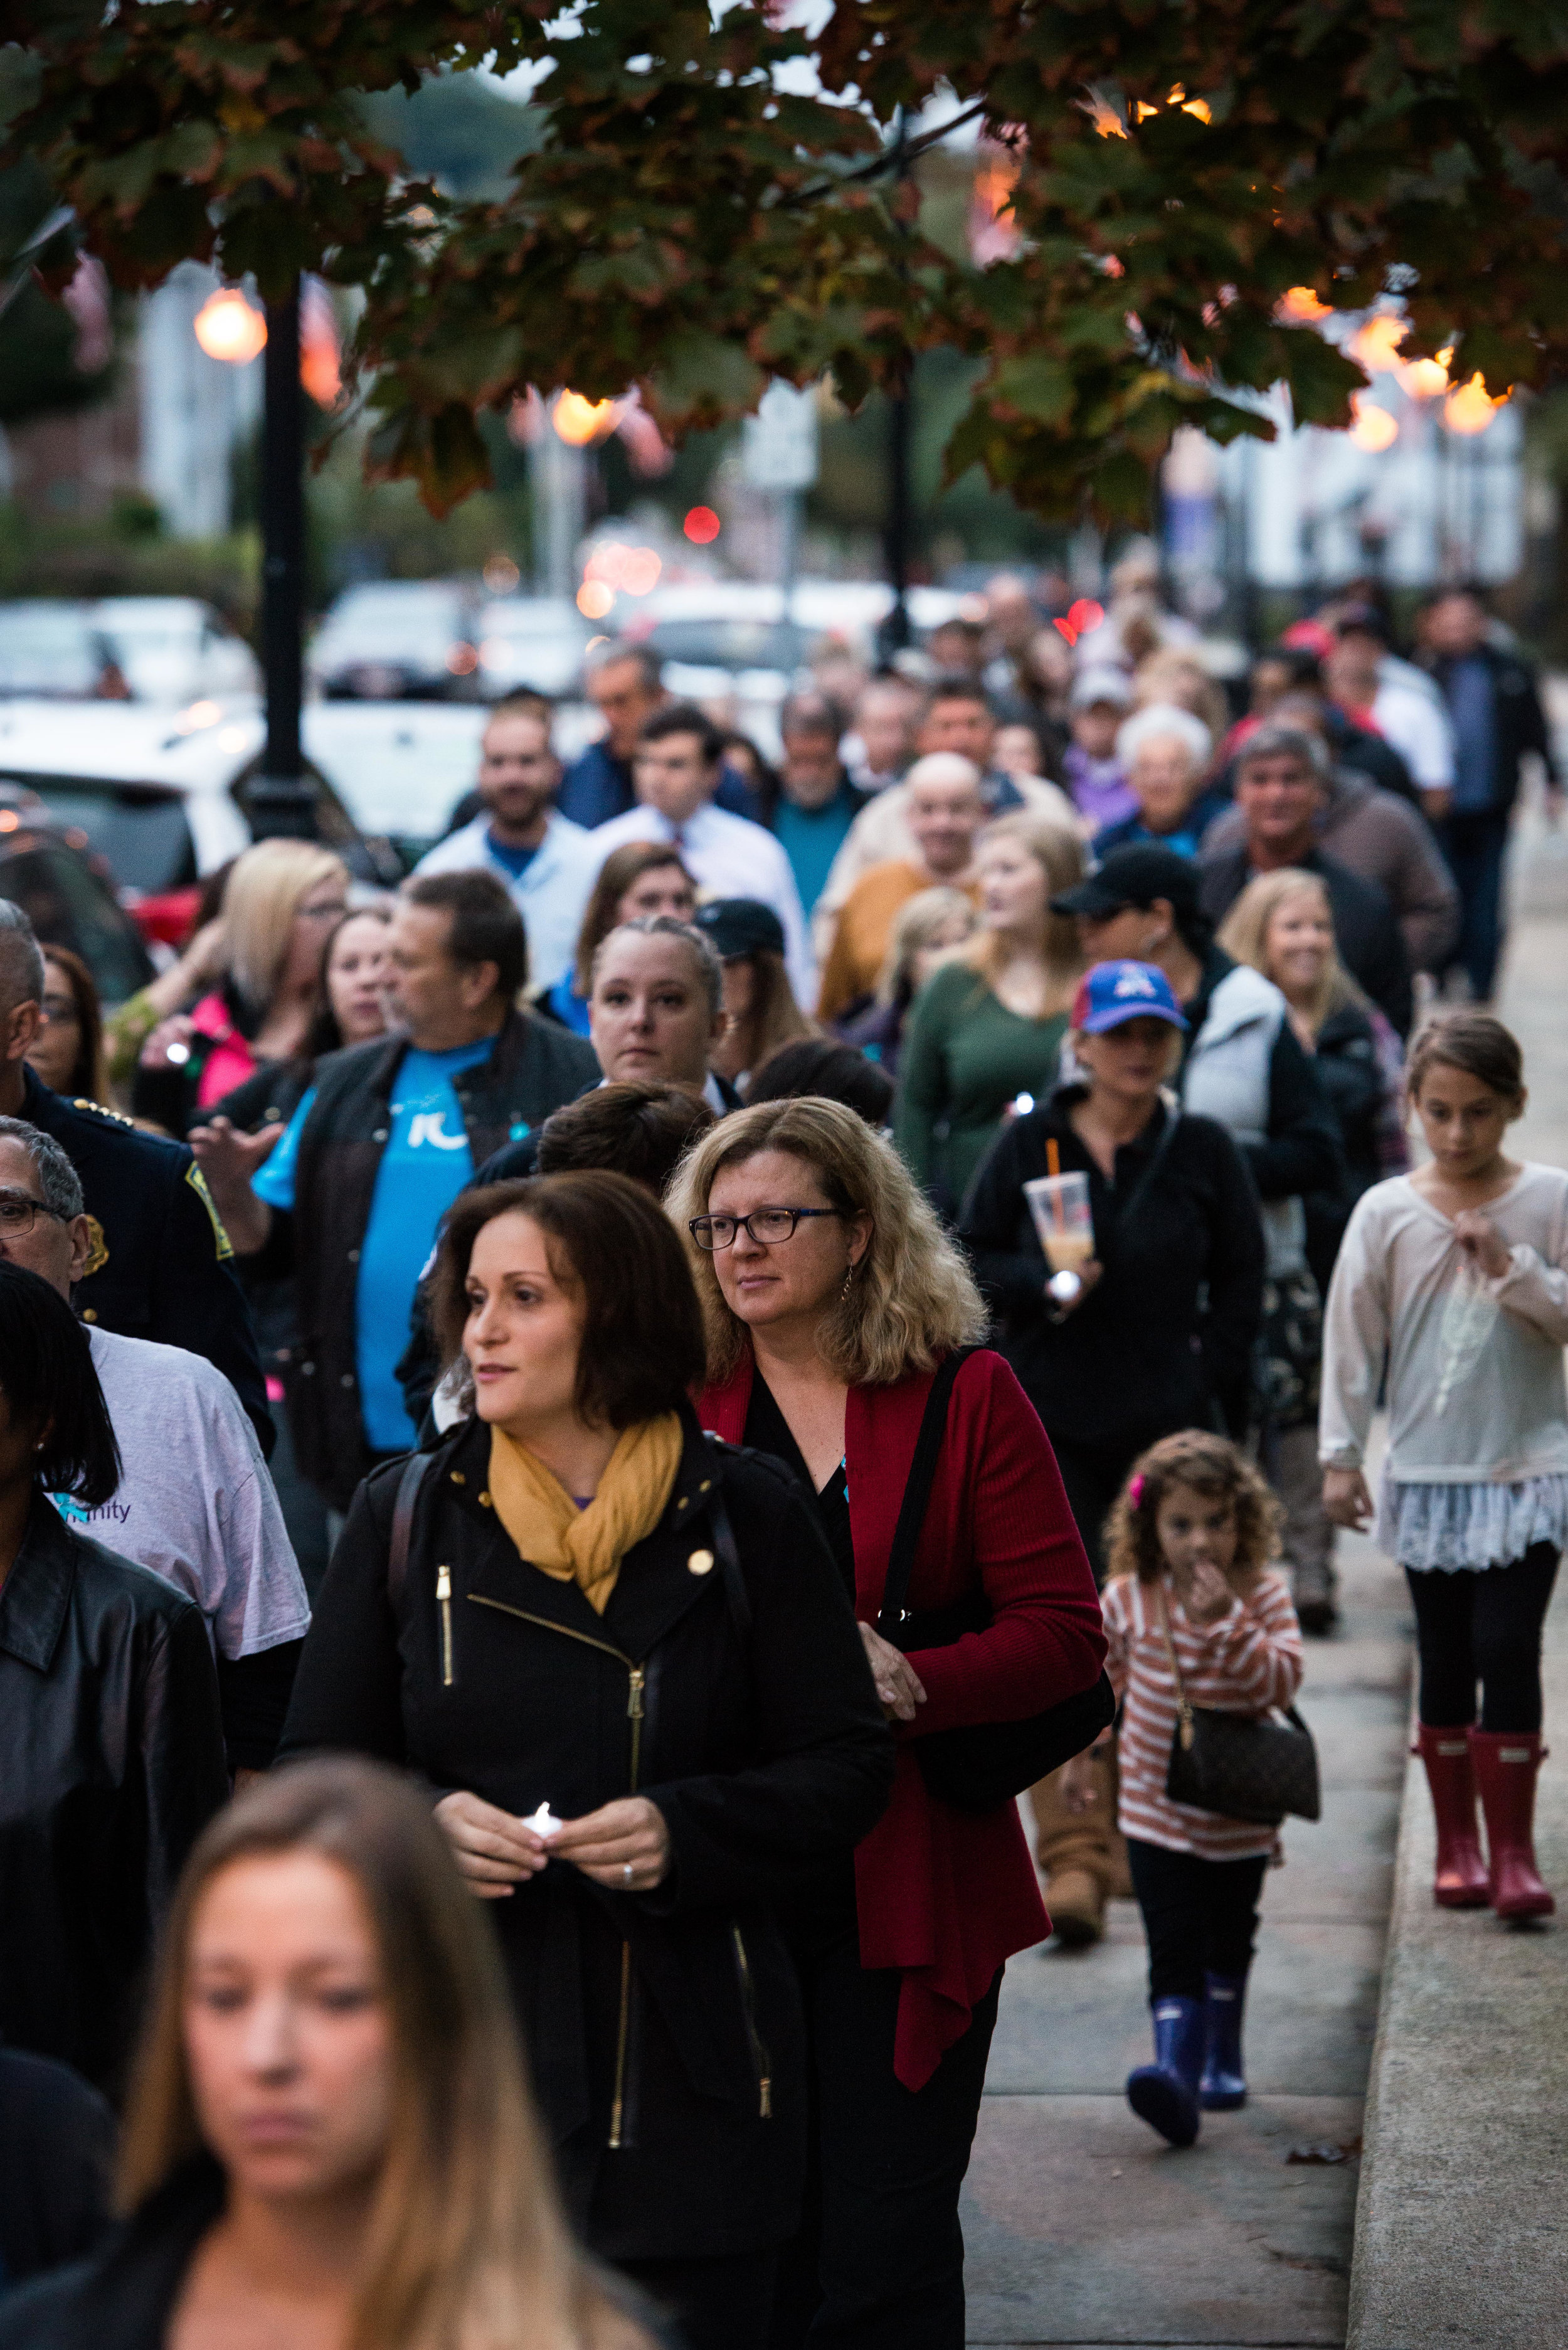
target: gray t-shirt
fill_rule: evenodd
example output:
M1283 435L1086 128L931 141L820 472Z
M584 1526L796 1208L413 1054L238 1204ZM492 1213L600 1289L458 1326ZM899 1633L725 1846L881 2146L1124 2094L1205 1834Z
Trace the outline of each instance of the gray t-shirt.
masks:
M63 1514L109 1549L148 1568L192 1598L203 1613L219 1655L232 1661L304 1636L309 1625L309 1602L254 1429L228 1379L203 1357L183 1349L93 1328L89 1332L91 1351L122 1458L122 1481L109 1502L89 1511L69 1497L54 1497Z

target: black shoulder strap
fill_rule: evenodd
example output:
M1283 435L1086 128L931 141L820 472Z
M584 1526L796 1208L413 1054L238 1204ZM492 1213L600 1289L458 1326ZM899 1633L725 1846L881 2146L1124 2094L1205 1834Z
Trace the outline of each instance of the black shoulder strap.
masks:
M395 1615L400 1612L406 1582L413 1515L418 1495L431 1461L432 1455L416 1451L410 1455L398 1482L387 1567L387 1594Z
M1183 1120L1184 1113L1179 1103L1173 1105L1168 1100L1164 1125L1147 1165L1118 1213L1116 1229L1118 1234L1131 1222L1148 1193L1156 1177L1160 1170Z
M721 1462L715 1448L709 1446L710 1457L713 1464L713 1489L710 1513L715 1549L722 1577L728 1607L737 1633L743 1646L749 1643L753 1628L753 1612L741 1565L736 1541L724 1494Z
M940 1367L928 1395L891 1546L877 1629L896 1645L898 1627L903 1619L909 1581L945 1431L951 1392L960 1370L975 1348L959 1348L949 1354Z

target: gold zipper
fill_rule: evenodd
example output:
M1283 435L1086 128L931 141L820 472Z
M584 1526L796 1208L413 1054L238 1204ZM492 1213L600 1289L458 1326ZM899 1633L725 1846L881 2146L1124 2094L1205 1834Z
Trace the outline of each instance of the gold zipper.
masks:
M760 2119L772 2119L771 2082L768 2054L756 2028L754 1992L748 1955L739 1923L732 1923L732 1933L741 1982L743 2012L758 2079Z
M628 1717L631 1724L630 1740L629 1793L638 1792L642 1724L645 1718L645 1670L611 1644L498 1600L470 1592L469 1598L612 1656L627 1669L628 1675ZM618 2150L622 2146L628 2050L631 1983L631 1946L623 1939L618 2039L608 2147ZM770 2110L770 2084L763 2082L764 2115Z
M441 1679L443 1687L451 1688L453 1682L451 1604L452 1600L451 1571L449 1565L441 1565L437 1569L436 1596L441 1614Z

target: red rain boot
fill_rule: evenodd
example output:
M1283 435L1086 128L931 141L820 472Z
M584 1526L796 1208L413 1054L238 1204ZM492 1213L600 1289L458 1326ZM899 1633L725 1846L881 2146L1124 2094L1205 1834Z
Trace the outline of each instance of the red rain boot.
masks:
M1500 1918L1517 1918L1553 1914L1556 1902L1538 1873L1532 1842L1536 1774L1546 1752L1537 1733L1487 1733L1472 1728L1468 1738L1486 1824L1490 1863L1490 1882L1491 1905Z
M1468 1733L1464 1728L1447 1729L1421 1723L1413 1752L1420 1754L1426 1772L1437 1825L1437 1864L1433 1898L1438 1906L1460 1908L1486 1907L1490 1898L1488 1869L1480 1846L1475 1790Z

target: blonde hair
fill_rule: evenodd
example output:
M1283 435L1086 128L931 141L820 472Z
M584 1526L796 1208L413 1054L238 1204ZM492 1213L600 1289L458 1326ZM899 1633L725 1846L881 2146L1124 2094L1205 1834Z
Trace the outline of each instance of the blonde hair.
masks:
M314 889L327 879L349 880L343 861L327 848L303 841L277 838L260 842L244 851L230 868L221 907L228 972L239 992L252 1008L261 1012L270 1003L288 955L293 922L300 902Z
M1036 859L1045 878L1047 900L1075 887L1085 874L1085 847L1077 833L1055 820L1024 810L1007 813L986 825L976 837L976 858L994 841L1014 841ZM1052 912L1047 905L1044 957L1048 983L1041 1019L1055 1016L1070 1001L1084 963L1075 919ZM995 932L982 922L978 935L958 958L972 966L989 986L999 977L1002 959Z
M1158 1508L1178 1485L1210 1499L1224 1499L1230 1505L1236 1524L1237 1550L1226 1580L1241 1588L1274 1557L1282 1517L1282 1508L1262 1477L1233 1441L1207 1431L1189 1430L1163 1439L1146 1451L1136 1462L1105 1523L1107 1580L1133 1576L1144 1583L1157 1582L1166 1570L1158 1534Z
M825 1313L816 1337L821 1359L849 1386L887 1385L933 1367L943 1353L982 1338L989 1318L968 1266L897 1153L851 1108L823 1097L809 1097L758 1105L730 1115L700 1141L678 1170L665 1203L687 1243L707 1335L709 1379L720 1383L734 1373L748 1350L749 1333L723 1299L711 1254L697 1248L687 1229L691 1219L707 1213L712 1184L721 1171L770 1149L788 1153L810 1165L828 1201L847 1215L865 1214L871 1222L870 1242L847 1289Z
M742 958L751 963L753 975L753 993L751 1010L736 1017L736 1024L746 1033L747 1045L741 1066L746 1069L759 1069L780 1046L797 1040L815 1037L822 1033L797 1003L783 957L772 949L755 949Z
M1231 957L1272 979L1267 962L1267 931L1284 900L1305 889L1314 892L1321 900L1334 929L1332 903L1322 878L1303 868L1286 868L1255 877L1236 899L1217 935L1217 942ZM1365 995L1340 960L1336 947L1323 973L1306 1014L1314 1036L1331 1014L1351 1003L1364 1012L1370 1008Z
M900 907L890 927L888 950L876 983L875 1002L885 1008L906 999L910 993L914 956L931 944L939 930L961 916L971 935L978 925L979 917L971 900L963 890L945 886L937 886L917 892Z
M1138 661L1131 681L1134 706L1138 709L1158 702L1174 703L1201 721L1208 729L1213 743L1220 743L1229 728L1230 715L1223 690L1198 658L1178 647L1160 647L1148 652Z
M348 2350L623 2350L651 2348L589 2279L570 2241L521 2062L507 1988L492 1939L427 1806L398 1773L364 1760L334 1757L285 1767L239 1794L208 1826L187 1861L167 1924L126 2116L118 2186L122 2210L140 2207L202 2147L184 2031L185 1979L192 1929L202 1898L219 1873L248 1858L315 1852L353 1878L372 1924L391 2030L393 2084L387 2151L369 2220L361 2285L348 2334Z

